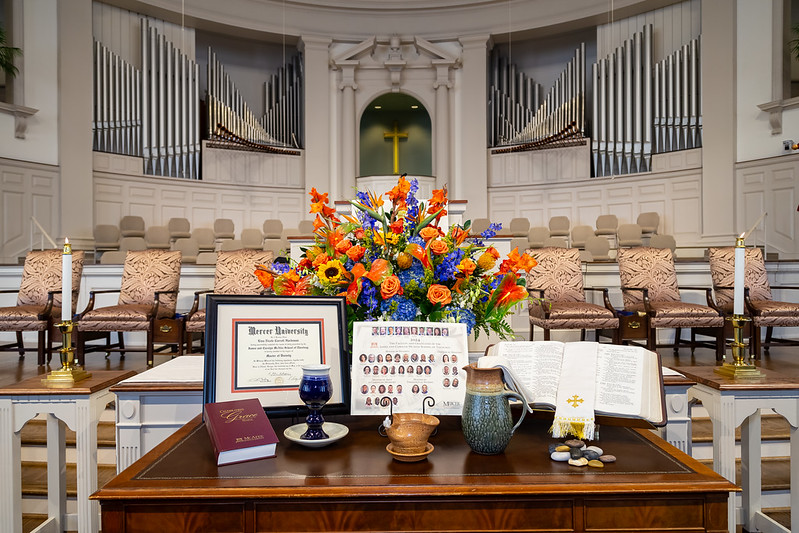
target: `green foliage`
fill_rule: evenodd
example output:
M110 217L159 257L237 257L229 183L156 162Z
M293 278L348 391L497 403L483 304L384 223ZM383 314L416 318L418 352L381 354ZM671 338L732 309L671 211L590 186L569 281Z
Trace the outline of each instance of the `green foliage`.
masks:
M18 73L18 69L14 64L14 58L22 55L22 52L20 48L9 46L7 44L7 37L4 28L0 27L0 69L5 73L8 78L14 78Z
M791 32L794 36L798 37L789 41L788 44L793 58L799 60L799 22L791 27Z

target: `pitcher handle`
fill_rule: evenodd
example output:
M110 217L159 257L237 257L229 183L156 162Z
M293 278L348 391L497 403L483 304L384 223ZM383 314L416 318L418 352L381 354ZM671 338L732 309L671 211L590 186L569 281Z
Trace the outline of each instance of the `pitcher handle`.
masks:
M527 411L524 398L517 392L507 390L503 392L503 396L507 398L510 397L514 398L520 401L523 406L521 415L519 419L511 430L510 434L513 435L516 430L521 424L525 417Z

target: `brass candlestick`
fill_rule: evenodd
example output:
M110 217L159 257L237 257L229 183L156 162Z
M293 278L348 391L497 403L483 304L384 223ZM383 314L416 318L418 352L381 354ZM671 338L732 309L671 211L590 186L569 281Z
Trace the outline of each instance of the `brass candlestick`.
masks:
M733 362L729 363L725 362L721 367L716 367L715 372L723 376L735 379L740 378L757 378L763 376L760 371L754 364L745 362L745 355L747 346L743 339L743 330L746 324L752 320L744 315L734 314L729 319L733 327L733 340L730 344L732 354Z
M62 333L62 347L60 351L61 368L50 372L41 382L49 388L70 388L77 382L91 376L91 373L87 372L82 368L74 363L74 352L72 348L72 333L74 326L74 321L68 320L57 324L56 325Z

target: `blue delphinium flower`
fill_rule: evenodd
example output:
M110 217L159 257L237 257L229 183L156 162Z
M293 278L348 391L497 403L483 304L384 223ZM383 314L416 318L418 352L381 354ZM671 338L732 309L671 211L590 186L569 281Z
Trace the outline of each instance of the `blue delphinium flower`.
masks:
M382 302L380 307L383 314L387 314L387 319L395 321L411 321L415 319L417 312L417 307L412 301L399 295L395 295L389 299Z
M483 239L493 238L502 228L502 223L491 223L487 229L480 234Z
M374 229L377 220L371 217L368 213L364 212L359 209L355 209L356 215L361 222L364 229ZM372 208L368 192L360 191L356 195L356 200L361 204L371 208Z
M463 257L464 253L462 249L457 249L446 255L440 264L435 267L435 278L441 282L448 281L454 279L457 271L457 268Z
M291 266L288 262L284 262L279 263L274 261L271 265L271 269L278 274L283 274L291 270Z
M467 309L463 309L449 306L444 309L445 317L453 319L458 322L466 324L467 328L467 334L471 334L476 322L476 317L473 311Z
M408 195L406 201L408 215L410 219L414 219L417 217L419 209L419 203L416 197L416 193L418 192L418 180L414 177L410 182L410 186Z
M371 281L365 278L361 278L362 289L358 299L359 304L365 307L365 317L371 318L377 316L377 303L376 290Z

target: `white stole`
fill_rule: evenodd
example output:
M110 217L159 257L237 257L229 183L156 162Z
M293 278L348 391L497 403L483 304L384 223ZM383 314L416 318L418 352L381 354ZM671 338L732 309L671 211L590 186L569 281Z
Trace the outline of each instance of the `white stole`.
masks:
M551 430L553 438L565 438L568 434L584 440L593 440L599 437L594 413L596 381L597 347L588 350L588 343L581 343L580 349L568 350L571 343L567 343L564 351L556 403L555 416Z

